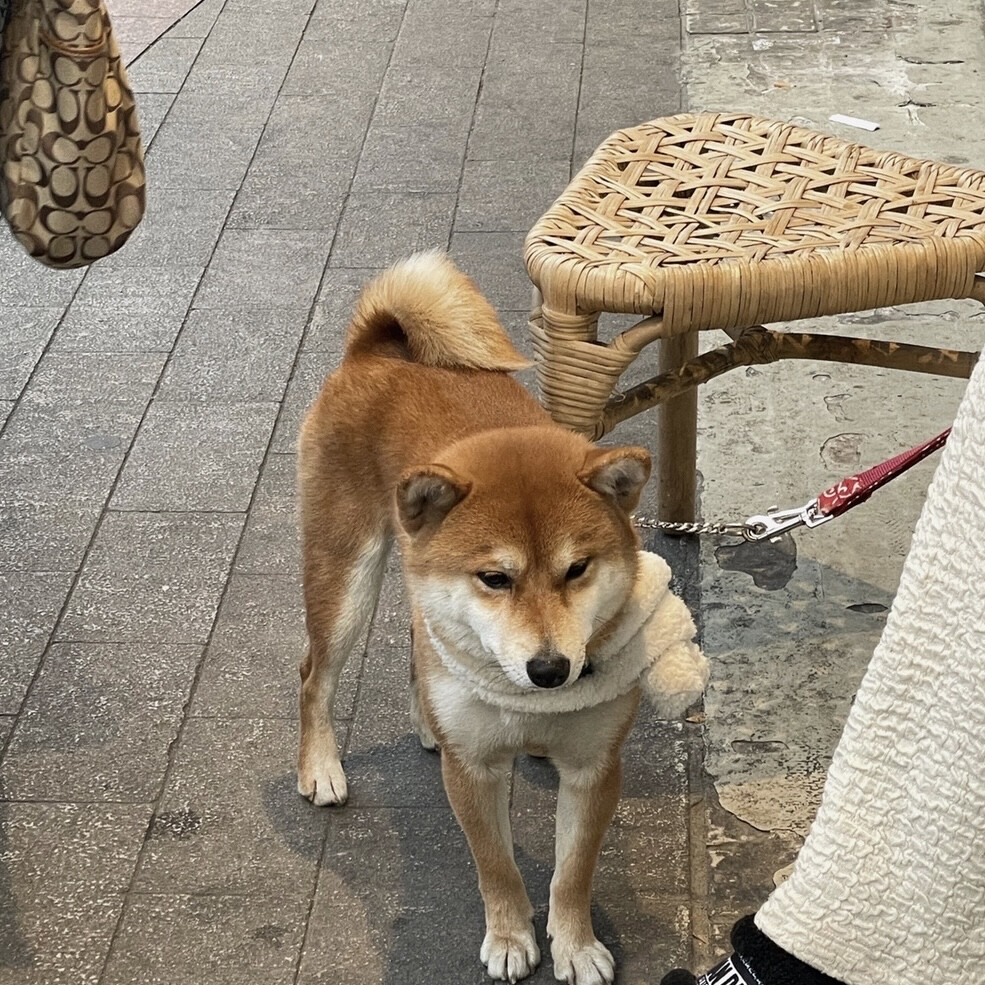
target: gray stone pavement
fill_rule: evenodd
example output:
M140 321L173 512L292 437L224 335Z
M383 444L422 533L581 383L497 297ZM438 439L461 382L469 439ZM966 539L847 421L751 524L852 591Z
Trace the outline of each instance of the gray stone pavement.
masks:
M616 128L686 108L752 109L822 125L832 111L878 117L884 129L869 142L985 165L978 91L985 58L980 7L969 0L909 4L744 0L556 0L301 0L140 3L110 0L131 69L148 151L149 213L125 250L85 271L49 272L0 242L0 985L75 983L480 983L481 912L471 859L442 794L437 760L413 740L406 712L407 608L393 561L369 638L347 668L340 704L352 798L344 810L316 810L294 793L297 663L304 645L293 494L294 443L302 411L339 355L346 318L360 285L379 268L419 247L446 246L488 294L523 347L528 287L520 258L523 235L599 141ZM816 803L826 761L889 602L930 467L862 518L748 556L727 545L663 542L716 663L705 724L640 721L627 747L625 793L596 877L596 927L620 963L619 983L655 982L670 965L708 960L736 915L756 907L795 852ZM962 387L825 365L711 384L702 398L702 504L707 515L746 515L778 501L800 502L852 468L928 436L952 414ZM518 764L512 797L518 858L532 892L542 946L552 853L552 771L527 760ZM958 304L857 316L853 328L898 337L934 330L963 344L984 323ZM650 424L638 418L612 438L650 444ZM531 981L554 980L548 958Z

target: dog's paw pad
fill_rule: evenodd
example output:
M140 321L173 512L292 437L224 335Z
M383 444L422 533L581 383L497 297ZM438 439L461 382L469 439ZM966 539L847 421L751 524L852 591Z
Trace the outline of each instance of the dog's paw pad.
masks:
M480 951L480 958L485 965L489 976L494 979L515 982L530 975L541 959L532 926L524 930L503 934L487 932Z
M552 955L555 977L558 981L564 981L571 985L611 985L615 975L615 962L609 950L597 940L583 947L568 947L556 940L552 946Z
M318 806L339 805L344 804L348 795L347 783L345 774L340 763L335 763L320 766L316 768L298 772L298 792Z

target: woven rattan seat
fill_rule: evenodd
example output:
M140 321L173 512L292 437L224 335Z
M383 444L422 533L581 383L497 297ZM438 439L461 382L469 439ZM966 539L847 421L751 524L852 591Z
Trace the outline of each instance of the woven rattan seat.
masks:
M826 359L961 376L969 375L977 355L896 343L771 331L764 324L943 298L985 297L985 172L878 151L787 123L748 115L700 114L663 118L615 133L603 143L527 237L524 258L537 291L531 325L542 398L556 420L596 438L619 422L736 366L788 358ZM692 504L696 410L693 395L664 407L661 428L674 445L675 474L661 468L661 508L676 519L690 519ZM619 395L615 383L646 344L662 340L661 374ZM600 312L635 312L645 319L607 343L599 342L597 325ZM697 358L696 331L725 330L734 342Z

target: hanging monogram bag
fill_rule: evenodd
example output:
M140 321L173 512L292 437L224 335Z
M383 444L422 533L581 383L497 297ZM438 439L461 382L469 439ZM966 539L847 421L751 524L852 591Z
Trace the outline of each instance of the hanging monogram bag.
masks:
M134 100L103 0L12 0L0 55L0 207L15 236L31 256L52 267L67 268L86 265L119 249L140 221L146 204L143 153Z

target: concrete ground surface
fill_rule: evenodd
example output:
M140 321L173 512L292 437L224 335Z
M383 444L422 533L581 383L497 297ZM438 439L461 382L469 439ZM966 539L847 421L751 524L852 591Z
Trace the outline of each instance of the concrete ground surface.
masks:
M471 859L442 793L437 759L414 740L406 711L407 610L394 559L368 641L347 667L340 704L351 799L343 810L315 809L294 792L297 665L304 644L294 503L294 445L302 411L339 357L346 318L360 285L378 269L420 247L444 246L478 280L523 348L529 288L521 261L523 235L593 148L614 128L686 109L749 110L800 121L873 145L985 168L983 9L972 0L649 0L299 0L142 3L110 0L137 94L147 153L149 204L145 221L122 252L85 270L58 273L34 264L7 235L0 244L0 985L481 982L482 915ZM815 811L827 761L884 619L934 462L929 462L832 525L757 549L711 540L662 541L715 664L703 719L663 724L644 714L627 746L625 792L595 879L596 931L617 957L621 984L654 982L674 964L705 964L722 949L735 916L756 908L794 856ZM806 500L838 478L928 438L951 421L963 383L824 363L754 368L708 384L700 396L701 513L729 520ZM512 798L518 861L529 884L542 948L552 855L553 770L534 760L518 762ZM969 303L942 303L827 320L859 334L977 348L985 316ZM652 424L639 417L610 438L650 444ZM826 121L835 112L878 122L873 135ZM547 948L534 982L554 980Z

